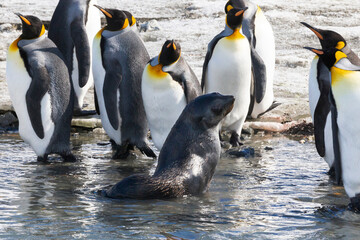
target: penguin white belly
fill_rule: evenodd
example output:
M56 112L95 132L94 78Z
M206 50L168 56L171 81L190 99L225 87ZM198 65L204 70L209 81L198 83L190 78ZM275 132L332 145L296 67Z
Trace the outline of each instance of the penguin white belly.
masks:
M316 55L311 64L311 66L309 74L308 91L309 93L309 105L312 119L314 119L314 114L317 103L320 97L320 92L317 79L317 66L319 59Z
M121 143L121 118L119 110L118 113L119 125L118 129L114 129L111 124L107 113L104 99L103 90L105 75L105 69L103 68L102 61L100 44L101 38L101 30L98 35L94 38L93 47L93 63L92 67L95 86L98 101L98 105L100 110L100 114L102 125L104 129L110 138L116 142L119 146ZM117 91L117 99L120 99L120 93L121 92ZM119 109L119 101L118 103L117 109Z
M273 31L271 26L260 8L259 7L256 13L255 24L254 22L255 28L256 45L255 49L264 62L266 69L266 89L265 94L263 99L260 103L254 102L254 108L251 115L254 119L260 114L264 112L272 105L274 97L273 90L273 82L275 67L275 43Z
M95 6L94 8L94 4L98 4L96 0L91 0L89 4L88 14L86 26L86 30L89 42L90 52L90 69L92 69L92 56L93 40L101 26L101 20L100 16L99 11ZM89 73L89 78L87 84L83 87L86 88L85 93L89 90L88 89L92 87L94 83L93 74L91 70Z
M338 113L337 124L338 122L339 131L338 135L341 155L342 169L342 175L345 191L350 198L360 193L360 138L358 137L360 134L360 126L358 123L358 119L360 119L360 106L356 103L360 103L360 72L352 72L353 75L346 79L341 79L332 84L332 88ZM332 74L332 80L334 75Z
M250 102L251 72L251 61L249 44L246 38L234 40L224 38L219 41L215 47L207 69L207 79L205 85L205 93L217 92L232 95L235 97L235 102L233 110L227 115L223 121L222 128L231 130L240 131L247 115Z
M170 74L164 73L162 77L153 77L149 72L151 67L149 63L145 68L142 79L142 95L146 114L148 121L152 139L158 150L162 150L161 149L171 129L187 104L184 92L180 84L173 80Z
M32 80L27 71L18 50L9 50L7 57L6 76L9 91L11 100L19 120L19 133L23 140L30 145L38 156L44 156L44 155L49 144L54 131L54 124L51 118L51 101L50 96L47 92L41 101L41 109L42 123L44 130L44 138L40 139L35 132L32 126L27 108L26 95Z

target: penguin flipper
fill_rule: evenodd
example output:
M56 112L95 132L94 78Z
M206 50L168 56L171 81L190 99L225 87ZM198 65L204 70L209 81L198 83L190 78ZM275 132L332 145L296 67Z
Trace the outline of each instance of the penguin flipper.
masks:
M204 63L203 65L203 69L201 83L201 88L204 92L205 83L207 76L207 70L208 64L212 56L213 52L214 49L219 40L223 39L222 38L227 36L230 35L227 30L224 30L213 38L211 42L208 44L208 48Z
M98 102L96 90L95 85L94 88L94 101L95 109L97 114L100 115L100 108Z
M44 139L44 128L42 124L41 106L41 102L44 96L48 90L50 84L49 80L50 78L46 68L37 68L36 66L32 66L32 71L33 79L26 94L26 98L27 108L30 120L33 128L35 132L40 139ZM29 63L32 65L34 64Z
M259 103L262 101L265 95L266 89L266 83L267 79L266 74L266 67L263 60L262 59L253 47L251 47L251 54L252 68L254 80L254 89L256 102Z
M118 129L119 127L119 120L117 112L118 113L119 112L118 105L119 105L118 92L121 79L121 74L115 74L111 72L113 71L107 71L105 77L104 85L103 90L104 101L108 117L111 124L114 129Z
M341 156L340 147L339 143L338 134L337 115L336 103L331 90L330 91L329 98L330 102L330 106L332 117L332 127L333 141L334 157L334 161L333 166L335 170L335 175L337 184L340 184L342 179L342 175Z
M315 143L318 154L322 157L326 156L325 155L325 140L324 131L326 123L327 117L330 111L330 106L328 94L327 95L328 91L321 91L321 93L317 104L314 113L314 127Z
M76 20L71 23L71 36L75 46L77 61L78 59L79 79L79 85L82 89L87 83L89 78L90 68L90 46L85 27L80 19L74 19Z

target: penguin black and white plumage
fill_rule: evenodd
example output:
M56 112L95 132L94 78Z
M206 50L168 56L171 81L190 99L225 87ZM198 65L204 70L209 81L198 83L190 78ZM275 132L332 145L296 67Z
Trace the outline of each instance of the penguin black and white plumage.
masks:
M331 87L329 96L331 105L334 154L335 155L334 164L336 179L339 184L342 179L347 195L350 197L352 207L360 211L360 138L358 137L360 133L360 124L355 120L360 118L360 66L353 65L345 53L335 48L325 50L321 50L308 48L317 54L330 71L330 75Z
M119 146L113 158L125 158L129 155L129 150L135 146L149 157L157 157L148 145L147 136L148 126L141 93L141 81L143 71L150 58L146 49L142 41L137 34L129 28L129 22L126 16L122 11L114 9L106 9L96 5L104 14L107 20L107 26L100 30L94 39L93 50L93 71L95 87L102 124L106 132L113 141Z
M202 87L206 93L216 92L235 96L235 103L234 108L230 114L226 116L222 123L222 129L231 131L230 143L234 146L240 145L240 136L243 124L247 116L250 103L250 99L251 79L252 75L251 68L251 61L250 46L248 40L241 32L241 26L244 12L246 9L239 9L233 8L227 13L225 30L216 36L208 45L208 49L203 67L202 82Z
M150 60L144 70L142 77L142 95L146 114L149 124L152 140L159 151L162 147L171 129L187 104L202 93L200 83L192 70L185 60L181 55L181 49L180 44L173 40L166 40L159 55Z
M58 47L63 54L71 76L72 84L75 94L75 99L74 106L75 114L79 114L83 106L84 98L90 87L93 87L93 78L91 70L92 41L100 28L101 28L100 13L92 4L96 4L96 0L60 0L52 17L49 28L48 36Z
M274 101L273 86L273 82L275 67L275 43L273 31L271 25L266 18L264 14L259 6L247 0L229 0L225 6L225 13L234 8L248 8L244 14L242 28L243 34L249 39L251 50L251 56L253 76L253 80L251 94L251 103L249 109L249 117L256 118L278 106L280 104Z
M10 95L14 108L19 120L19 133L23 140L31 145L38 157L38 161L46 161L49 154L56 153L62 156L65 161L76 161L75 157L71 154L70 147L70 134L73 105L73 99L70 80L69 73L62 54L53 42L44 36L45 28L40 19L33 16L25 16L17 14L21 18L23 27L21 36L10 45L7 56L6 77Z
M324 64L320 58L316 55L312 61L309 76L309 102L311 114L314 125L314 131L316 147L319 154L327 163L330 169L329 174L334 174L332 165L334 161L333 142L331 123L331 117L329 96L330 88L330 73L328 68ZM335 48L345 53L352 64L356 65L360 65L360 60L354 52L350 48L343 37L339 34L333 31L320 29L313 27L306 23L302 22L302 24L311 30L318 38L323 49L328 49Z

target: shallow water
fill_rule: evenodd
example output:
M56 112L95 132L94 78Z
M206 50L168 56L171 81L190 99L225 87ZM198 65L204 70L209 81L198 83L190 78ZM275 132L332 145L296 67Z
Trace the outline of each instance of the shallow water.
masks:
M74 152L81 160L76 163L61 163L55 156L50 164L37 164L35 156L31 149L19 139L17 133L0 135L0 180L2 184L0 191L0 239L35 239L42 237L57 239L115 239L268 239L330 239L359 238L360 216L346 210L348 200L342 187L334 186L326 174L327 166L317 155L313 143L300 144L298 139L292 139L282 136L256 136L246 141L246 145L254 147L257 156L248 158L232 158L224 156L219 163L208 193L200 197L189 197L172 200L151 200L147 201L106 199L95 194L96 190L115 183L124 177L133 173L148 172L156 166L155 160L151 159L133 157L126 161L111 160L111 145L97 145L97 142L107 143L107 137L101 134L83 133L72 137ZM274 150L264 150L269 146Z

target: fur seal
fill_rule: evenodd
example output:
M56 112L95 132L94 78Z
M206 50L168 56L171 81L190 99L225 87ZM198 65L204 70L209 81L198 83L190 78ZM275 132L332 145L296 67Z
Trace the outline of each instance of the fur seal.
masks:
M135 174L125 178L121 181L109 189L102 191L102 195L111 198L155 199L160 199L180 197L186 195L198 195L204 193L208 188L218 162L220 158L221 149L219 136L220 122L233 108L235 100L233 96L227 96L216 93L212 93L197 97L186 106L182 113L170 132L160 153L158 160L158 164L154 174L151 176L144 174Z

